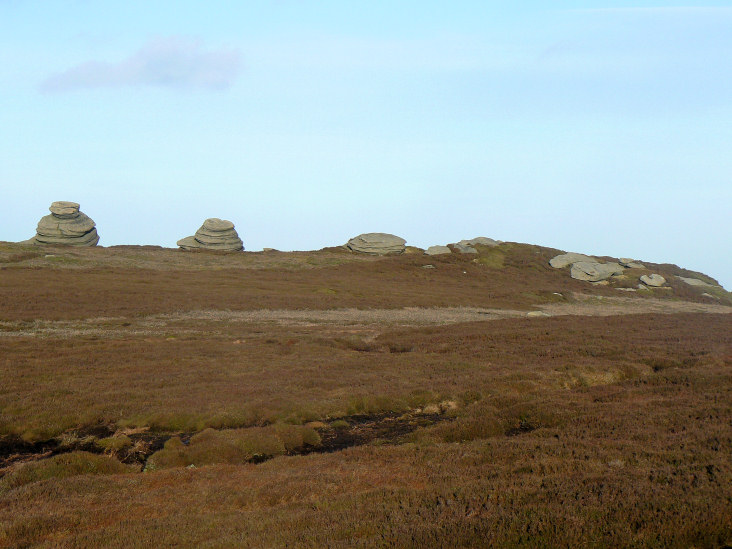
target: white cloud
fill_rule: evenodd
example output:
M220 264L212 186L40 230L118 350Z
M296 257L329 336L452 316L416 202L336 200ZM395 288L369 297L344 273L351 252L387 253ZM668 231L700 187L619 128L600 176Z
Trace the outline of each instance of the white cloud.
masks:
M239 51L232 49L204 50L199 41L178 37L151 40L129 57L118 62L92 61L85 62L50 76L41 83L40 89L45 92L54 93L86 88L142 86L152 86L172 88L224 89L230 87L238 76L241 64Z

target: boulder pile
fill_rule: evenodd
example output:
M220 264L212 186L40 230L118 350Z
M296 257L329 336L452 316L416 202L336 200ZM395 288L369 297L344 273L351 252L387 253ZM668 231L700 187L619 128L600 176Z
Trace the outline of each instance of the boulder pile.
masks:
M210 218L205 220L203 224L193 236L186 237L178 241L177 245L184 250L197 249L209 249L229 251L240 251L244 249L243 242L239 237L231 221L214 218Z
M24 243L30 244L47 245L97 246L99 238L94 221L79 210L80 205L74 202L62 201L57 201L52 203L49 209L51 214L41 218L37 226L36 235Z
M357 236L349 240L345 246L353 252L371 255L398 255L404 253L406 246L406 240L392 234L382 233L366 233Z

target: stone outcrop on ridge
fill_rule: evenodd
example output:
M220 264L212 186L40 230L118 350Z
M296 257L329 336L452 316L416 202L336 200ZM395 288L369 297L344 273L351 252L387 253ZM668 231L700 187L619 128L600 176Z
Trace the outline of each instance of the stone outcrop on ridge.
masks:
M502 242L486 237L478 237L468 240L462 240L456 244L471 246L480 245L484 246L493 247L498 246Z
M424 253L426 255L438 255L451 254L452 250L447 246L438 245L434 245L429 247Z
M596 282L606 280L612 276L622 274L624 267L617 263L612 262L608 263L590 262L573 262L570 273L572 278L585 281Z
M647 286L652 287L660 287L664 285L666 281L664 277L656 273L648 275L643 275L640 277L640 281Z
M180 248L187 250L192 249L208 249L230 251L240 251L244 249L243 243L234 227L234 224L230 221L217 218L210 218L205 220L203 224L193 236L186 237L178 241L177 244Z
M42 217L37 226L36 235L24 243L30 244L47 245L97 246L99 238L94 221L79 210L79 203L63 201L57 201L52 203L49 209L52 214Z
M597 262L596 258L582 254L570 252L569 253L561 254L551 259L549 263L554 268L560 269L571 265L578 262Z
M392 234L384 233L365 233L350 239L345 246L353 252L371 255L398 255L404 253L406 246L406 240Z

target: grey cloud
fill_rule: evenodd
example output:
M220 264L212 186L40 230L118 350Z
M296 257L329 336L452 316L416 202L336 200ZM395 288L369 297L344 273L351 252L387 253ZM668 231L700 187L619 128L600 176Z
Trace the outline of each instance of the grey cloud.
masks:
M51 75L40 84L41 91L52 93L87 88L141 86L219 90L230 87L237 78L241 64L239 51L232 49L204 50L200 42L193 40L176 37L152 40L128 58L118 62L90 61L72 67L62 72Z

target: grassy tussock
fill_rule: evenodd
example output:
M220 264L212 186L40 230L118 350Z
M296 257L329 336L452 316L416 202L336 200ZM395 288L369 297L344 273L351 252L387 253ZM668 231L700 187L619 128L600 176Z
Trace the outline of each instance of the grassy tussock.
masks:
M125 465L111 457L98 455L87 452L80 451L63 454L43 460L19 465L0 480L0 494L27 484L54 478L59 479L80 475L102 475L128 473L137 470L132 466Z
M163 449L153 454L148 460L145 470L149 471L174 467L201 466L216 464L239 464L262 460L291 452L309 446L318 446L321 438L316 431L309 427L294 425L278 424L269 427L218 431L209 428L193 436L188 444L184 444L179 437L173 437L166 442Z

